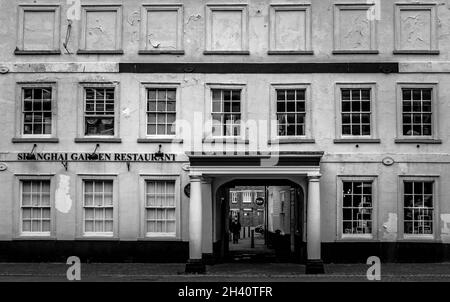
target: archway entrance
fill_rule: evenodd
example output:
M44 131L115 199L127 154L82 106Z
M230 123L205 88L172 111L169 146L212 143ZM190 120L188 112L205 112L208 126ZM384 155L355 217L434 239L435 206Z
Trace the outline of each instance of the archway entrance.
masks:
M278 186L277 181L283 181L282 185L291 187L298 190L298 184L303 185L302 193L294 193L295 199L304 201L293 203L299 205L301 213L307 212L307 218L302 214L298 215L301 219L299 225L301 225L300 238L300 248L296 248L297 244L294 236L294 240L289 239L289 256L292 254L290 247L294 247L293 255L298 254L297 261L302 261L307 253L306 273L323 273L323 263L321 259L320 202L320 162L323 152L319 151L283 152L250 154L246 152L234 152L233 154L196 152L187 153L190 162L189 169L190 187L189 214L189 259L186 265L186 272L205 272L204 254L211 255L218 260L225 260L230 253L229 244L229 229L228 225L230 189L238 185L243 185L244 179L254 179L256 186ZM304 193L307 186L307 211L305 211ZM295 181L295 184L288 184L283 179ZM239 183L232 186L232 182L238 179ZM306 251L303 242L306 237ZM277 248L284 245L276 244ZM282 242L282 237L276 237ZM297 197L303 194L303 198Z
M218 189L216 198L222 201L221 213L222 233L221 261L228 262L302 262L306 261L305 224L305 196L303 188L298 184L290 180L282 179L237 179L224 184Z

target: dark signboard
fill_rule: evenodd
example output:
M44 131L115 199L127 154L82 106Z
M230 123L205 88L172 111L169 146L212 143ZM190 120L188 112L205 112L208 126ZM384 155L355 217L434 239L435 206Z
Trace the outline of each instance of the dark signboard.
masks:
M162 154L154 153L52 153L18 153L17 159L20 161L109 161L116 161L123 162L128 161L133 162L137 162L174 161L176 160L176 155L172 154L160 153Z

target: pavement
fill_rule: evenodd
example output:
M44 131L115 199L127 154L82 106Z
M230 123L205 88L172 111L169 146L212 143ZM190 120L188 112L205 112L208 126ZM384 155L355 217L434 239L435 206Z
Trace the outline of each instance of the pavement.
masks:
M185 263L81 263L81 281L88 282L109 281L122 282L264 282L356 282L367 281L366 273L369 266L364 264L325 264L325 275L305 275L305 265L285 263L227 263L208 266L206 274L184 274ZM444 282L450 282L450 263L387 263L381 265L381 282L397 281ZM60 282L67 281L66 273L70 265L62 263L0 263L0 282L20 282L27 281L32 282L39 281Z

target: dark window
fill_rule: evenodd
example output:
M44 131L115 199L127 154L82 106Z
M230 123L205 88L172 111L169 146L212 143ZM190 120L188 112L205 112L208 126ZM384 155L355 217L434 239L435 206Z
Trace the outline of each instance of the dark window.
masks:
M115 88L85 88L85 115L84 119L85 125L85 135L114 136L115 112Z

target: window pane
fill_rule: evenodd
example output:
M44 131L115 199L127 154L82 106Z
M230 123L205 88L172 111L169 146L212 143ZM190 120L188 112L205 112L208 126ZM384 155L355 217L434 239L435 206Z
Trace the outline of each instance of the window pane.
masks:
M162 180L152 181L146 181L147 186L146 195L147 202L146 203L146 207L151 207L146 209L147 228L147 232L174 232L175 216L175 181L166 181Z

